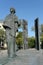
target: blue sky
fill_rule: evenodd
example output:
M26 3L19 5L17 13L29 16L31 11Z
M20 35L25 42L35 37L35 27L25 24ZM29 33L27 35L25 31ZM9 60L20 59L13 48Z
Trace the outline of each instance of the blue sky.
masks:
M0 19L4 19L6 15L10 13L9 10L12 6L13 7L16 9L16 15L17 15L19 19L26 19L28 22L28 36L34 36L34 32L31 31L31 29L34 24L34 20L38 17L39 17L39 24L43 24L43 0L0 0Z

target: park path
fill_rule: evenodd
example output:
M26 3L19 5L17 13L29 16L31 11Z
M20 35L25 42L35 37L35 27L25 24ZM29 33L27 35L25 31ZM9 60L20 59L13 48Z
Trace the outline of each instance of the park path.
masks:
M19 50L18 52L16 52L17 55L15 58L11 59L10 60L7 58L7 50L3 51L0 52L0 65L3 64L3 65L43 65L43 50L37 51L36 49L26 49L26 50ZM8 59L8 60L7 60ZM7 60L7 61L6 60ZM3 63L4 63L4 64Z

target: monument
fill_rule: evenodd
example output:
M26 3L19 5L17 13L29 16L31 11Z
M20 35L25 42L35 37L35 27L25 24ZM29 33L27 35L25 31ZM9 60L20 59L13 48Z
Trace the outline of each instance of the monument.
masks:
M14 8L10 8L10 14L6 16L5 20L4 21L3 26L6 30L6 38L8 46L8 57L11 58L15 56L16 54L15 48L16 42L16 33L18 30L18 29L22 23L23 29L23 40L24 48L25 50L28 46L28 41L27 40L28 34L27 21L23 19L21 23L18 19L18 18L15 13L16 12Z
M6 30L6 38L8 46L8 57L10 58L15 57L16 53L15 49L16 39L16 32L18 28L18 24L17 26L18 22L18 18L15 13L16 12L14 8L10 8L10 14L6 16L5 20L3 24L3 26Z
M35 45L37 50L41 49L40 48L40 43L39 32L39 19L37 17L35 20Z
M23 39L24 49L28 49L28 26L27 21L23 19L23 25L22 23L23 27Z
M20 19L19 22L19 27L22 28L22 32L23 42L23 49L28 49L28 24L26 20L24 19Z
M15 13L16 13L15 9L14 8L10 8L10 14L6 16L4 21L3 26L6 30L6 39L8 47L8 58L12 58L15 57L16 53L15 47L16 43L16 33L18 30L18 29L21 25L22 23L23 35L23 39L24 49L27 49L28 47L28 40L27 42L28 34L28 26L27 28L28 24L27 26L27 21L23 19L21 23L18 19L18 18Z

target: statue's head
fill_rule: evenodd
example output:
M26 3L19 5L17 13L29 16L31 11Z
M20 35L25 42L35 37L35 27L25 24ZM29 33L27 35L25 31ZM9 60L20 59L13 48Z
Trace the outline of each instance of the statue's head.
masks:
M15 9L14 8L10 8L10 13L12 14L16 13Z

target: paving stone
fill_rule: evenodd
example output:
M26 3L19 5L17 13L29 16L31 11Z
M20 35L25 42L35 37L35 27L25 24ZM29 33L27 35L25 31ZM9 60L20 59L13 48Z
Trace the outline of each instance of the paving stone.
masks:
M37 51L36 49L19 50L18 52L15 53L18 55L15 58L12 59L7 59L7 50L4 51L1 51L1 53L0 53L0 65L3 64L3 65L43 65L43 50ZM1 56L2 53L4 54ZM2 61L2 60L4 60ZM4 63L4 64L3 63Z

